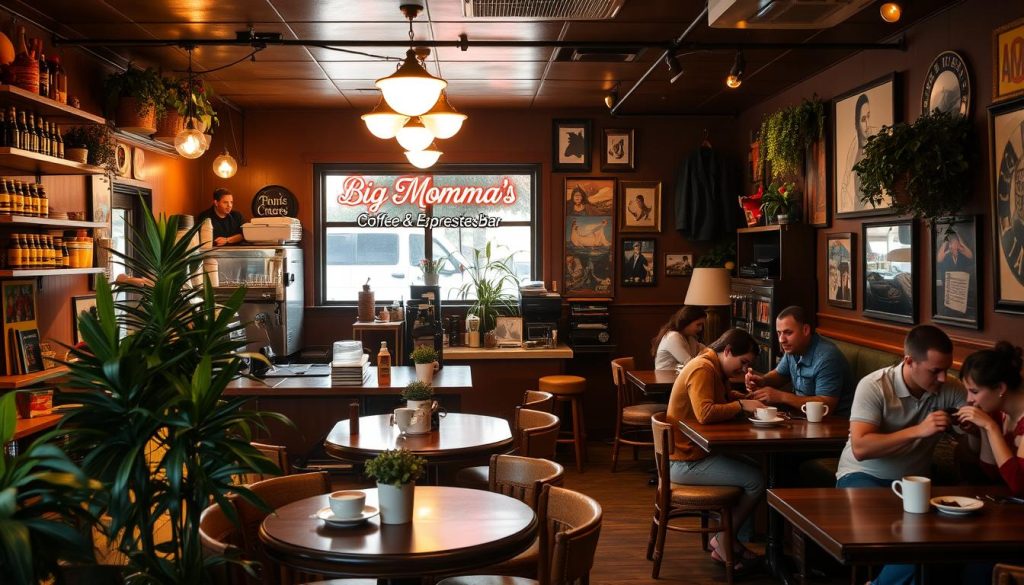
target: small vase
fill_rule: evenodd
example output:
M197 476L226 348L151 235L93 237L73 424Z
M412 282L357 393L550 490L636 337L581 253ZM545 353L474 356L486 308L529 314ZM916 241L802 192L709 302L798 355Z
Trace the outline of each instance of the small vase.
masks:
M378 502L380 506L380 516L382 524L404 524L412 521L414 506L414 493L415 483L411 482L397 487L390 484L378 483Z
M493 348L497 347L497 339L494 331L487 331L484 336L484 348Z
M424 274L424 282L426 286L434 286L438 285L439 281L439 275L435 273L433 274Z
M76 147L69 147L65 149L65 159L84 164L88 161L88 151L86 148Z
M791 221L790 215L788 214L778 214L777 219L778 224L781 225L789 224Z
M422 364L419 363L415 364L417 379L422 382L427 384L431 384L433 380L434 374L439 368L439 363L435 361L430 363Z

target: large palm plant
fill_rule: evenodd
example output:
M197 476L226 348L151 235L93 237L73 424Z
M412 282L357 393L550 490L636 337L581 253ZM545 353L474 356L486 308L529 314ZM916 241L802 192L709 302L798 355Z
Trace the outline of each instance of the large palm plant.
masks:
M177 238L177 217L154 219L146 208L144 225L137 235L136 259L118 255L131 272L149 282L146 286L122 286L132 300L116 300L109 283L98 278L96 314L82 313L77 319L86 348L72 350L68 385L76 390L71 400L81 404L68 412L61 424L70 434L70 450L82 457L82 468L105 486L103 511L110 520L102 526L111 543L129 559L128 573L141 583L209 583L208 568L224 559L203 559L198 532L200 511L212 501L226 505L228 491L261 505L251 492L232 483L234 476L247 473L275 473L276 467L249 444L254 428L262 428L264 416L284 417L242 409L247 398L223 398L224 387L240 373L243 342L231 337L242 328L236 317L245 291L240 290L220 305L207 278L201 287L190 287L193 273L201 264L203 254L188 243L198 227ZM154 530L159 521L168 527L157 535Z
M513 254L500 259L492 254L492 245L489 241L483 249L474 249L472 266L460 267L469 280L459 288L460 298L468 299L472 293L476 298L467 311L480 317L482 330L486 332L493 330L496 324L496 318L499 314L514 315L518 314L518 296L508 291L518 289L519 281L513 267Z

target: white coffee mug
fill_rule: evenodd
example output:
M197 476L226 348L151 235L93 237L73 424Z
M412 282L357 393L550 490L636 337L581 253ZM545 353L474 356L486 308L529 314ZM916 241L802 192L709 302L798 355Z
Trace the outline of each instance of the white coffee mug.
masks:
M829 411L829 407L825 403L817 401L810 401L805 403L801 407L801 411L805 413L807 418L808 422L820 422Z
M391 423L398 426L400 432L404 434L404 433L408 432L413 421L413 418L418 409L402 407L394 410Z
M760 407L755 410L755 415L758 420L769 421L776 420L778 416L778 411L777 407Z
M914 513L925 513L929 512L930 506L930 495L931 481L928 477L914 476L906 476L901 480L894 480L890 489L903 500L903 508L905 512Z
M363 491L347 490L333 492L329 496L329 504L333 514L337 518L354 518L361 515L365 504L366 495Z

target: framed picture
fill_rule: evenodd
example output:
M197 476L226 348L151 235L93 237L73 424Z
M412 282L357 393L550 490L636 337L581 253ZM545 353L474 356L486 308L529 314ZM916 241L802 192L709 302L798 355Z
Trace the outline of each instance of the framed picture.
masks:
M36 280L7 280L0 283L0 291L2 291L2 308L3 316L2 345L5 349L4 362L6 374L18 374L21 366L17 342L17 332L22 330L37 329L36 288Z
M661 232L661 183L657 181L621 181L619 188L619 220L618 224L620 232Z
M972 92L969 69L965 60L961 55L953 51L943 51L935 58L928 69L922 91L922 115L937 110L944 113L958 113L963 116L968 116L970 112Z
M897 73L892 73L839 96L832 101L832 150L834 154L832 169L836 217L853 217L891 213L892 201L887 197L878 208L861 201L861 190L859 178L852 167L862 160L864 146L868 138L876 133L884 126L892 126L897 120Z
M1001 312L1024 313L1024 265L1021 261L1024 232L1024 190L1020 184L1021 159L1024 154L1024 94L1019 98L989 107L989 126L991 161L990 169L992 200L993 276L995 301L995 310Z
M95 314L96 310L96 295L72 296L72 334L73 344L78 344L81 340L80 333L78 325L79 317L82 312L90 312Z
M565 194L564 247L565 257L563 290L566 297L581 296L593 296L610 297L613 293L615 261L613 246L614 238L614 217L616 185L616 179L596 179L585 177L573 178L565 178Z
M993 33L993 84L992 101L998 101L1024 95L1024 80L1019 73L1020 46L1024 41L1024 17L996 28Z
M916 272L914 268L916 251L916 229L914 219L877 223L864 223L862 229L862 244L864 316L903 323L914 323L916 314Z
M106 224L106 229L109 229L111 222L112 183L106 175L91 175L89 194L89 217L91 221Z
M555 119L553 125L553 149L554 153L553 170L558 171L580 171L589 172L591 168L592 139L591 134L591 121L586 119L571 120L567 119Z
M665 257L665 273L666 277L687 277L692 276L693 270L693 254L679 254L667 253Z
M496 325L494 330L498 347L521 347L523 339L523 321L522 317L508 317L500 316L496 318Z
M627 286L656 286L656 239L622 239L622 285Z
M17 351L19 359L19 371L23 374L38 372L44 369L41 350L39 333L37 329L31 328L32 329L18 330L14 331L17 344Z
M602 172L617 171L635 171L635 129L604 129L603 151L601 159L601 168Z
M830 202L828 194L828 169L827 142L824 138L815 141L808 150L805 158L804 193L805 216L807 223L814 227L828 227L830 223Z
M980 329L979 310L978 246L977 221L976 216L958 216L936 220L932 229L932 321L976 329Z
M828 278L827 301L828 305L849 309L855 309L855 285L854 241L856 234L849 232L827 233L827 252L826 263Z

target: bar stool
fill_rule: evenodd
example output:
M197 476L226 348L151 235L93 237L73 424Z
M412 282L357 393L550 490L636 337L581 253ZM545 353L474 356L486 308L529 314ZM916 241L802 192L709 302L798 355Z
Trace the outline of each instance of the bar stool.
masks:
M566 375L552 375L539 378L538 388L540 391L549 392L554 395L555 399L559 404L567 402L571 404L572 430L572 438L559 438L558 443L573 443L575 450L576 462L578 471L582 472L585 458L585 445L586 437L585 424L583 416L583 396L586 389L586 379L580 376Z

